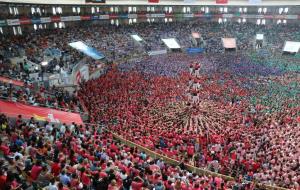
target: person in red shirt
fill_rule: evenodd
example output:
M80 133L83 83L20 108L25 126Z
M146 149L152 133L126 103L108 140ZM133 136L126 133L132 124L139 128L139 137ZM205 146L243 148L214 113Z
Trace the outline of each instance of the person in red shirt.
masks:
M10 150L8 146L6 145L0 140L0 151L2 151L5 156L8 156L10 154Z
M131 186L132 190L141 190L143 186L144 181L143 180L143 179L138 176L137 177L136 176L132 182Z
M42 170L41 162L39 159L33 167L32 166L31 172L31 176L30 174L31 179L35 181L35 179L36 181L38 177Z
M1 169L0 172L0 189L5 186L6 181L7 177L5 174L3 169Z
M52 175L56 177L60 174L61 168L59 162L59 160L57 159L55 159L51 166L51 174L54 174Z

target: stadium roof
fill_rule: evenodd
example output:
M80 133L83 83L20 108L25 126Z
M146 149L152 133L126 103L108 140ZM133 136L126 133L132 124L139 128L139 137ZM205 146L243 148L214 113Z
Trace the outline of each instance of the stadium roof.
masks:
M83 4L81 5L86 4L84 0L31 0L0 0L0 2L19 3L41 4ZM158 3L151 3L151 5L217 5L215 0L206 0L196 1L196 3L188 4L184 3L184 0L160 0L160 2ZM262 3L261 3L255 6L268 6L289 5L300 5L300 0L262 0ZM131 5L129 4L136 5L148 5L150 4L147 0L106 0L105 6L106 5ZM228 4L225 5L237 5L249 6L253 6L253 4L249 4L249 0L229 0Z

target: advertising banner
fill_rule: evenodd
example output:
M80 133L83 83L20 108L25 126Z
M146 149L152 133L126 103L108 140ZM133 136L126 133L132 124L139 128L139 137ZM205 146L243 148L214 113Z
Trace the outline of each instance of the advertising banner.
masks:
M6 21L4 20L0 20L0 26L6 26Z
M51 22L51 18L49 17L42 17L41 19L40 17L41 23L50 23Z
M83 20L91 20L91 17L89 16L80 16L80 19Z
M11 26L16 25L20 25L20 20L18 19L7 19L7 25Z
M167 52L167 50L158 50L154 51L149 51L148 54L150 56L159 55L168 53Z
M61 20L60 16L52 16L51 18L51 22L60 22Z
M18 86L24 86L24 82L16 80L12 80L12 79L0 76L0 80L2 83L6 83L11 84Z
M20 24L31 24L31 19L27 18L21 18L20 20Z
M108 15L100 15L99 18L101 20L109 19L111 17Z
M40 121L48 121L54 123L63 123L70 124L74 122L78 124L83 124L83 122L79 114L75 113L66 112L48 108L39 107L31 106L19 103L11 102L0 100L0 112L10 117L17 117L18 115L22 115L24 119L29 119L32 117Z
M193 54L194 53L200 53L204 52L204 49L202 48L188 48L186 49L187 53Z

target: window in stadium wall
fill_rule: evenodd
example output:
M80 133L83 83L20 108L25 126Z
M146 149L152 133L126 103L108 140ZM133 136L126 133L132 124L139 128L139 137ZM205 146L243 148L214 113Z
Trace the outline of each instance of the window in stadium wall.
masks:
M267 12L267 8L266 7L264 8L259 8L258 11L259 14L266 14Z
M172 22L173 22L173 19L171 18L165 18L165 23Z
M118 7L110 7L110 12L113 13L118 13L119 12Z
M52 7L52 11L53 15L60 14L64 13L63 12L62 7Z
M182 12L185 13L190 13L191 12L191 8L189 7L183 7L183 8Z
M60 22L59 21L58 26L60 29L65 28L65 23L64 22Z
M173 12L173 8L171 7L164 7L165 14L166 13L172 13Z
M228 12L228 8L226 7L220 7L219 10L221 13L227 13Z
M206 7L205 9L205 13L209 13L209 7Z
M128 13L136 13L137 12L137 8L135 7L128 7Z
M92 14L99 13L100 12L100 8L98 7L91 7L91 12Z
M16 27L12 27L13 29L13 34L16 35L17 35L17 32Z
M147 7L146 11L147 9L147 12L155 12L155 7Z
M136 23L137 21L137 19L129 19L128 22L130 24Z
M13 29L13 34L16 35L22 35L22 30L20 26L14 27L16 26L12 27Z
M119 26L119 20L117 19L111 19L110 21L112 26L113 25Z
M239 13L247 13L247 8L245 6L244 8L240 7L239 9Z
M17 7L9 7L9 13L12 15L19 15L19 12Z
M18 26L17 28L18 30L18 34L21 35L22 35L22 30L21 26Z
M289 8L288 7L284 8L280 7L282 8L279 8L279 14L287 14L289 10Z
M155 18L147 18L147 22L151 23L155 22Z
M151 7L151 12L155 12L155 7Z

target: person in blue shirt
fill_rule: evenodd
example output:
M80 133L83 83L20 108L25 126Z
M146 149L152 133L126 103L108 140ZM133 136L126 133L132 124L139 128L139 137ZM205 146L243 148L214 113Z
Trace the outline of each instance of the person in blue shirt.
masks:
M69 181L71 181L69 176L66 174L64 170L63 170L60 175L60 182L65 185L67 185L67 184L71 182Z

